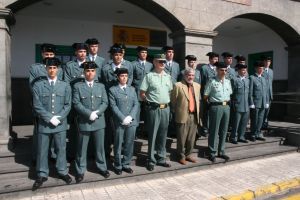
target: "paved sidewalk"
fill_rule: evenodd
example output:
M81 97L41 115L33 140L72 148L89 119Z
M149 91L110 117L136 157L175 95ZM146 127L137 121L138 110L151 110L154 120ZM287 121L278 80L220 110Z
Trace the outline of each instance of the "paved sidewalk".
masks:
M160 178L125 184L126 183L109 186L101 187L101 184L84 184L78 189L59 188L49 189L45 191L32 193L25 195L19 194L21 200L41 200L45 199L54 200L59 199L70 200L78 200L82 199L86 200L105 199L120 199L124 200L128 199L132 200L145 199L153 199L157 200L162 199L211 199L222 196L238 194L246 190L254 190L262 186L295 178L300 177L300 154L295 152L274 157L248 161L239 163L220 165L210 169L204 169L189 173L170 176L162 174Z

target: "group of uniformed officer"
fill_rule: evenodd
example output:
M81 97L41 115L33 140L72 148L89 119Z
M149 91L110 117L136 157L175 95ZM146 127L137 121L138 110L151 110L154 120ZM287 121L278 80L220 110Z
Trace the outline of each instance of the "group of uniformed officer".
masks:
M137 46L137 61L130 62L124 59L126 47L115 43L109 50L110 60L106 62L104 58L98 56L99 44L97 39L92 38L83 43L73 43L76 60L67 62L61 69L59 59L55 58L55 46L51 44L45 44L41 46L43 62L34 64L29 69L29 79L33 100L33 111L35 122L33 140L33 156L36 161L37 178L32 189L38 189L47 179L49 173L48 162L49 147L51 147L51 156L56 159L56 167L60 178L68 184L72 183L72 179L68 174L66 155L75 160L76 178L77 184L83 180L86 169L88 145L91 135L94 143L96 165L101 175L107 179L110 175L106 163L112 149L114 153L114 171L118 176L124 171L128 173L133 173L130 164L132 158L135 135L140 121L145 120L148 143L148 158L146 167L149 171L153 170L155 165L166 167L172 166L166 160L166 141L169 128L174 122L170 108L170 95L174 84L186 74L184 70L180 71L179 64L174 61L174 48L166 45L163 49L164 54L157 54L153 56L153 64L147 61L147 47ZM273 73L270 67L270 57L264 58L262 62L255 62L256 73L248 77L244 56L236 55L237 63L235 70L231 65L233 55L227 52L223 53L224 62L219 62L219 54L210 51L209 55L209 64L198 67L196 63L197 58L192 55L185 56L189 63L187 67L193 70L194 82L201 85L201 97L194 100L202 102L200 107L202 124L198 131L205 135L208 134L209 158L214 163L216 154L227 161L229 157L225 154L225 142L229 121L231 121L232 131L230 135L230 141L235 144L239 142L248 142L245 138L245 131L249 116L249 106L251 111L251 140L265 140L260 132L264 122L266 123L272 97L272 85ZM66 147L66 137L69 141Z

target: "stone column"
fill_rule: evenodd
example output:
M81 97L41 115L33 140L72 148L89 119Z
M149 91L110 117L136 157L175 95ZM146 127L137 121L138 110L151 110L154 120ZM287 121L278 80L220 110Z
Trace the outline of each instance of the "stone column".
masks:
M300 58L300 44L296 44L298 45L289 45L288 50L288 88L289 92L295 92L300 93L300 72L299 68ZM287 108L287 114L286 118L287 120L299 123L300 121L300 105L298 104L294 104L296 105L288 105ZM296 96L296 103L300 103L300 96Z
M11 54L10 50L11 46L11 36L9 30L9 25L14 23L14 19L10 9L0 8L0 152L4 152L8 151L10 142L11 142L10 138L11 104L11 67L10 69L11 61Z
M208 58L205 53L212 51L213 42L213 38L217 35L217 32L213 31L204 31L193 29L184 29L172 33L168 36L173 39L173 44L175 51L175 57L176 61L178 61L181 67L185 67L185 58L184 60L185 55L192 54L196 56L197 58L197 63L206 63L208 62Z

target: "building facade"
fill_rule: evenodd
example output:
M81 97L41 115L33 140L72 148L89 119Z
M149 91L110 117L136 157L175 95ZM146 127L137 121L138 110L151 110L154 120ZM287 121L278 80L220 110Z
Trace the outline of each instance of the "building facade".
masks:
M176 59L183 68L185 55L192 54L197 55L199 63L207 63L208 59L205 54L212 50L220 53L227 51L246 56L249 66L259 55L267 53L273 57L274 81L274 92L300 92L300 74L297 69L300 62L300 2L293 0L183 0L116 0L104 1L88 0L84 1L74 0L67 0L63 1L55 0L0 0L0 86L1 90L0 103L0 148L6 150L9 142L11 124L31 124L30 96L28 86L28 66L40 60L39 44L44 43L52 43L59 46L61 59L65 61L72 59L71 43L82 42L91 37L97 37L101 44L100 55L108 59L108 49L116 41L123 38L128 48L127 57L133 60L135 53L134 49L138 43L146 45L154 52L160 51L161 46L166 44L174 46ZM296 112L294 108L287 108L278 107L279 113L292 111L291 115Z

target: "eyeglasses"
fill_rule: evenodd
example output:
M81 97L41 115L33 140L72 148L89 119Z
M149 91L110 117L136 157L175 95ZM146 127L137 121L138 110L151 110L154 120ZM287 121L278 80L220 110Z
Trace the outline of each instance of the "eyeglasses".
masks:
M164 60L158 60L158 62L162 64L162 63L165 64L167 62Z

